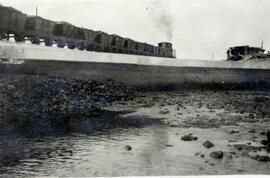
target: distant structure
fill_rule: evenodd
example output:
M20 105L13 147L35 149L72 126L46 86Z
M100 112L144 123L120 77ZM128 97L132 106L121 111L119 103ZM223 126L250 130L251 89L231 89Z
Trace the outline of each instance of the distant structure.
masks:
M270 56L270 54L265 54L265 50L261 47L262 48L256 47L251 47L247 45L245 46L238 46L229 48L227 52L227 60L235 61L244 60L252 59L265 58L269 58Z

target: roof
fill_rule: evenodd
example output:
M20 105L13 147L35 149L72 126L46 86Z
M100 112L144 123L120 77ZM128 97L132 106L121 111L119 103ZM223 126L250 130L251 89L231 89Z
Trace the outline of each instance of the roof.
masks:
M230 49L234 49L245 48L254 49L262 51L266 51L265 50L259 47L251 47L248 45L244 46L238 46L228 48Z

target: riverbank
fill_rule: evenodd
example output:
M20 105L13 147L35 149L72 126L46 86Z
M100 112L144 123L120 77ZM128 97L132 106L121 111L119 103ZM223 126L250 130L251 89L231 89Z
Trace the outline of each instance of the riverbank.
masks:
M169 91L142 92L113 81L87 81L40 76L22 75L0 75L0 86L1 129L1 137L2 143L0 147L2 151L0 169L4 175L24 176L28 175L85 176L116 176L125 175L129 176L142 175L191 175L214 174L269 174L269 146L265 145L270 122L270 91L230 90L215 89L211 90L204 89Z

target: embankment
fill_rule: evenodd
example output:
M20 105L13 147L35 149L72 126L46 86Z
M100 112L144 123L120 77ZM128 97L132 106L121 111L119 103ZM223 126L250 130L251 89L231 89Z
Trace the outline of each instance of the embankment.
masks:
M24 74L39 75L88 80L105 80L110 79L128 85L151 89L156 89L173 88L177 87L177 89L193 87L225 87L227 88L270 89L270 60L244 61L240 62L189 60L162 58L143 56L91 52L45 47L39 46L1 42L0 47L0 58L2 61L0 64L0 72L4 74Z

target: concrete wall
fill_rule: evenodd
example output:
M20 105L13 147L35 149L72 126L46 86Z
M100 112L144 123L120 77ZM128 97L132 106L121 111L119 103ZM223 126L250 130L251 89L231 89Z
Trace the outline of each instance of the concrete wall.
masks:
M219 61L215 62L209 61L198 61L149 57L117 54L74 51L66 49L61 49L44 47L29 45L17 45L10 43L0 43L0 59L3 59L0 65L0 73L4 74L9 73L38 74L81 79L94 80L112 79L126 84L140 86L146 86L152 88L156 86L183 86L187 84L198 85L211 85L216 84L236 86L245 83L270 83L270 64L268 61L248 62L233 62ZM18 62L13 64L14 60Z

